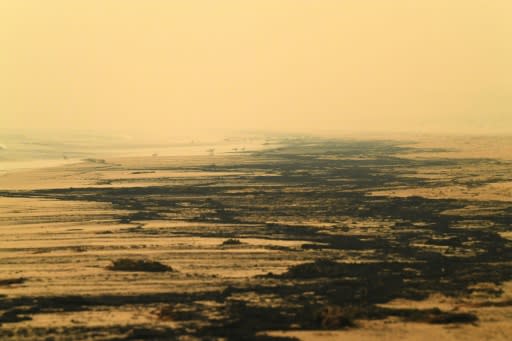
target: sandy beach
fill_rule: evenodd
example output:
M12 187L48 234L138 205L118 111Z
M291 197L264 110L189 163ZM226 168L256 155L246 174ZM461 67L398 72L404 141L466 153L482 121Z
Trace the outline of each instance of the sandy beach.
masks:
M26 164L43 168L11 169L0 177L0 318L2 338L37 341L42 334L58 340L71 339L126 340L211 339L386 340L426 340L434 337L440 340L506 340L511 328L508 319L512 311L509 263L512 245L508 238L510 215L510 160L472 157L430 156L430 146L404 146L402 142L298 139L251 152L198 155L113 156L89 160ZM115 260L133 260L128 269L115 269ZM151 263L163 265L163 271L149 271Z

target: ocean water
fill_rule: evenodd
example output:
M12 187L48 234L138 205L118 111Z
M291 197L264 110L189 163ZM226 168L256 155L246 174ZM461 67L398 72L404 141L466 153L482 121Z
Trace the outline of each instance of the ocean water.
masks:
M14 170L36 168L44 168L79 162L84 159L95 158L134 156L181 156L190 155L194 156L239 153L263 149L267 140L260 136L239 138L235 137L218 137L214 139L203 139L183 138L169 139L165 142L142 140L125 136L110 136L89 134L65 135L46 135L0 134L0 174Z

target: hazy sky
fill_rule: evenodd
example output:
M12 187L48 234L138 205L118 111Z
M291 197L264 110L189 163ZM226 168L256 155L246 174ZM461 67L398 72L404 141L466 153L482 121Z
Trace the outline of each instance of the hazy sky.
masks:
M170 134L225 127L232 129L264 129L313 132L319 131L378 130L512 132L512 0L222 0L0 0L0 130L27 128L80 129L125 131L143 130L147 132Z

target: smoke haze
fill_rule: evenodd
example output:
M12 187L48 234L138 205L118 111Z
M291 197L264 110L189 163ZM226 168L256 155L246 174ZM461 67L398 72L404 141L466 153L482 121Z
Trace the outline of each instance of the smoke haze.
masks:
M82 130L170 135L188 133L200 134L215 131L267 130L289 132L396 131L477 133L512 133L512 3L508 0L427 0L416 1L346 0L298 1L294 0L220 1L46 0L0 1L0 75L0 130Z

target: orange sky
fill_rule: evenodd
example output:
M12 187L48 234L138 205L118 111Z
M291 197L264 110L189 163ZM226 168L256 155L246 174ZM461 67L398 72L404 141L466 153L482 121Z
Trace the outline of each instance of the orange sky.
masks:
M512 133L512 0L262 0L254 1L232 0L138 0L0 0L0 129L86 129L102 131L142 131L154 134L203 131L210 129L249 130L254 129L310 132L331 131L396 131Z

